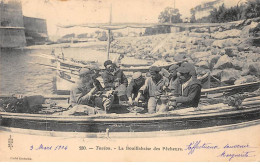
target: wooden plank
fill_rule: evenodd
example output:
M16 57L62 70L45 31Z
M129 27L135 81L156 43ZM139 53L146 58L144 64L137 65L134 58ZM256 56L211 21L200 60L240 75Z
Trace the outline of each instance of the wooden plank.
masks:
M207 89L202 89L202 94L207 93L220 92L229 90L243 88L253 86L260 86L260 81L256 82L254 82L242 84L227 86L213 88Z
M138 138L143 137L141 138L162 137L181 136L185 135L189 135L200 134L217 132L231 130L243 128L260 124L260 119L256 120L250 121L245 122L227 125L210 127L204 128L189 129L189 131L185 130L162 131L142 132L109 132L109 136L104 132L95 133L91 132L66 132L54 131L36 130L17 128L13 128L0 126L0 132L20 133L18 134L35 135L41 136L56 137L77 138L126 138L124 137L131 138Z
M172 113L170 117L168 112L168 114L155 114L154 116L147 114L141 114L135 115L135 117L127 115L121 114L116 116L116 118L108 118L111 117L109 114L104 115L82 116L81 117L75 116L59 116L31 114L17 114L4 112L0 112L0 114L3 118L7 118L33 120L40 120L49 121L53 120L58 121L71 121L69 122L77 121L81 121L102 122L138 122L160 121L182 119L190 119L196 117L212 117L230 115L242 114L250 112L259 112L260 114L260 109L258 108L250 108L243 110L234 111L235 108L230 107L226 107L224 112L220 111L216 113L207 113L199 115L189 114L184 114L180 116L176 116L177 112L176 114Z

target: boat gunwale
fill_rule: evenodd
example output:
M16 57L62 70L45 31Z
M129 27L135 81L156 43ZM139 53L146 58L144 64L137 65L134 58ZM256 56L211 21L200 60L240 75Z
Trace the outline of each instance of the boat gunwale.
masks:
M117 117L119 116L119 118L103 118L103 119L97 117L103 117L99 115L91 116L51 116L36 114L29 114L33 116L25 116L22 114L18 114L12 115L15 113L4 112L0 112L1 119L6 118L27 119L27 120L31 119L34 120L55 121L72 121L70 122L77 121L83 121L104 122L110 122L108 121L115 122L121 122L140 121L144 121L142 122L149 121L155 121L172 120L177 119L175 120L184 119L196 118L205 117L209 117L216 116L214 117L220 116L234 114L234 115L239 114L254 112L259 111L260 107L258 106L252 108L248 106L248 109L238 110L234 110L234 108L228 111L216 112L212 113L196 114L191 114L175 116L160 116L154 117L150 116L142 117L131 117L129 116L125 117L121 117L117 113ZM156 114L159 115L166 115L170 113L166 113L164 114ZM170 114L173 115L175 114Z

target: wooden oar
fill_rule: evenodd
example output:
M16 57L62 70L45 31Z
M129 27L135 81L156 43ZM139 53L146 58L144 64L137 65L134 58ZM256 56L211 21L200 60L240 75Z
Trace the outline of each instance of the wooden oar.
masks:
M30 62L31 64L35 64L40 65L47 67L51 69L57 70L69 73L75 75L79 76L79 74L78 73L74 73L72 72L73 70L59 69L57 67L50 65L38 63L34 63Z
M49 59L54 60L56 59L54 56L45 54L33 54L29 56L31 56L40 57Z
M69 98L69 95L44 95L42 96L46 99L61 100L65 100ZM29 95L15 94L14 95L0 94L0 98L8 98L13 97L18 98L22 98L26 96L31 96Z
M207 89L202 89L202 94L207 93L211 93L224 92L229 90L242 88L256 86L260 86L260 81L256 82L254 82L242 84L227 86L213 88Z

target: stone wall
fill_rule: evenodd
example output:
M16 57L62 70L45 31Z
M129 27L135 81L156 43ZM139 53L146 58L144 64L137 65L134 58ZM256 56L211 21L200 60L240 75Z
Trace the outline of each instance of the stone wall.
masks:
M46 20L44 19L29 17L25 17L25 16L23 17L25 29L25 33L27 45L30 45L43 44L47 41L48 37L47 31L47 27Z
M24 26L23 19L21 2L18 0L4 0L0 2L0 47L12 48L15 47L22 47L26 45L26 43L24 31Z

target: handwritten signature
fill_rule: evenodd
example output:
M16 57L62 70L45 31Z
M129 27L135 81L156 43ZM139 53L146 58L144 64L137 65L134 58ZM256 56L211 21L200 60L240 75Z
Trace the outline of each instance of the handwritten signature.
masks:
M214 145L210 143L202 143L200 139L199 141L192 142L188 145L186 146L188 147L184 150L188 150L188 152L189 150L188 155L190 155L194 153L196 149L208 149L215 150L213 149L218 149L220 148L216 145Z
M194 141L189 143L184 150L186 150L188 151L188 155L192 155L197 150L222 150L220 154L216 157L228 158L229 162L230 161L234 158L239 158L237 157L243 158L250 157L254 157L253 153L255 152L253 149L258 147L253 147L248 144L236 144L234 145L226 144L222 146L214 145L216 144L202 142L201 140L197 141ZM239 150L237 149L241 149ZM242 152L241 150L242 149Z
M250 155L250 153L256 152L254 151L244 151L240 153L235 154L233 153L229 153L226 151L224 151L219 155L216 157L224 157L229 158L229 160L230 162L233 158L238 157L253 157L256 155Z

